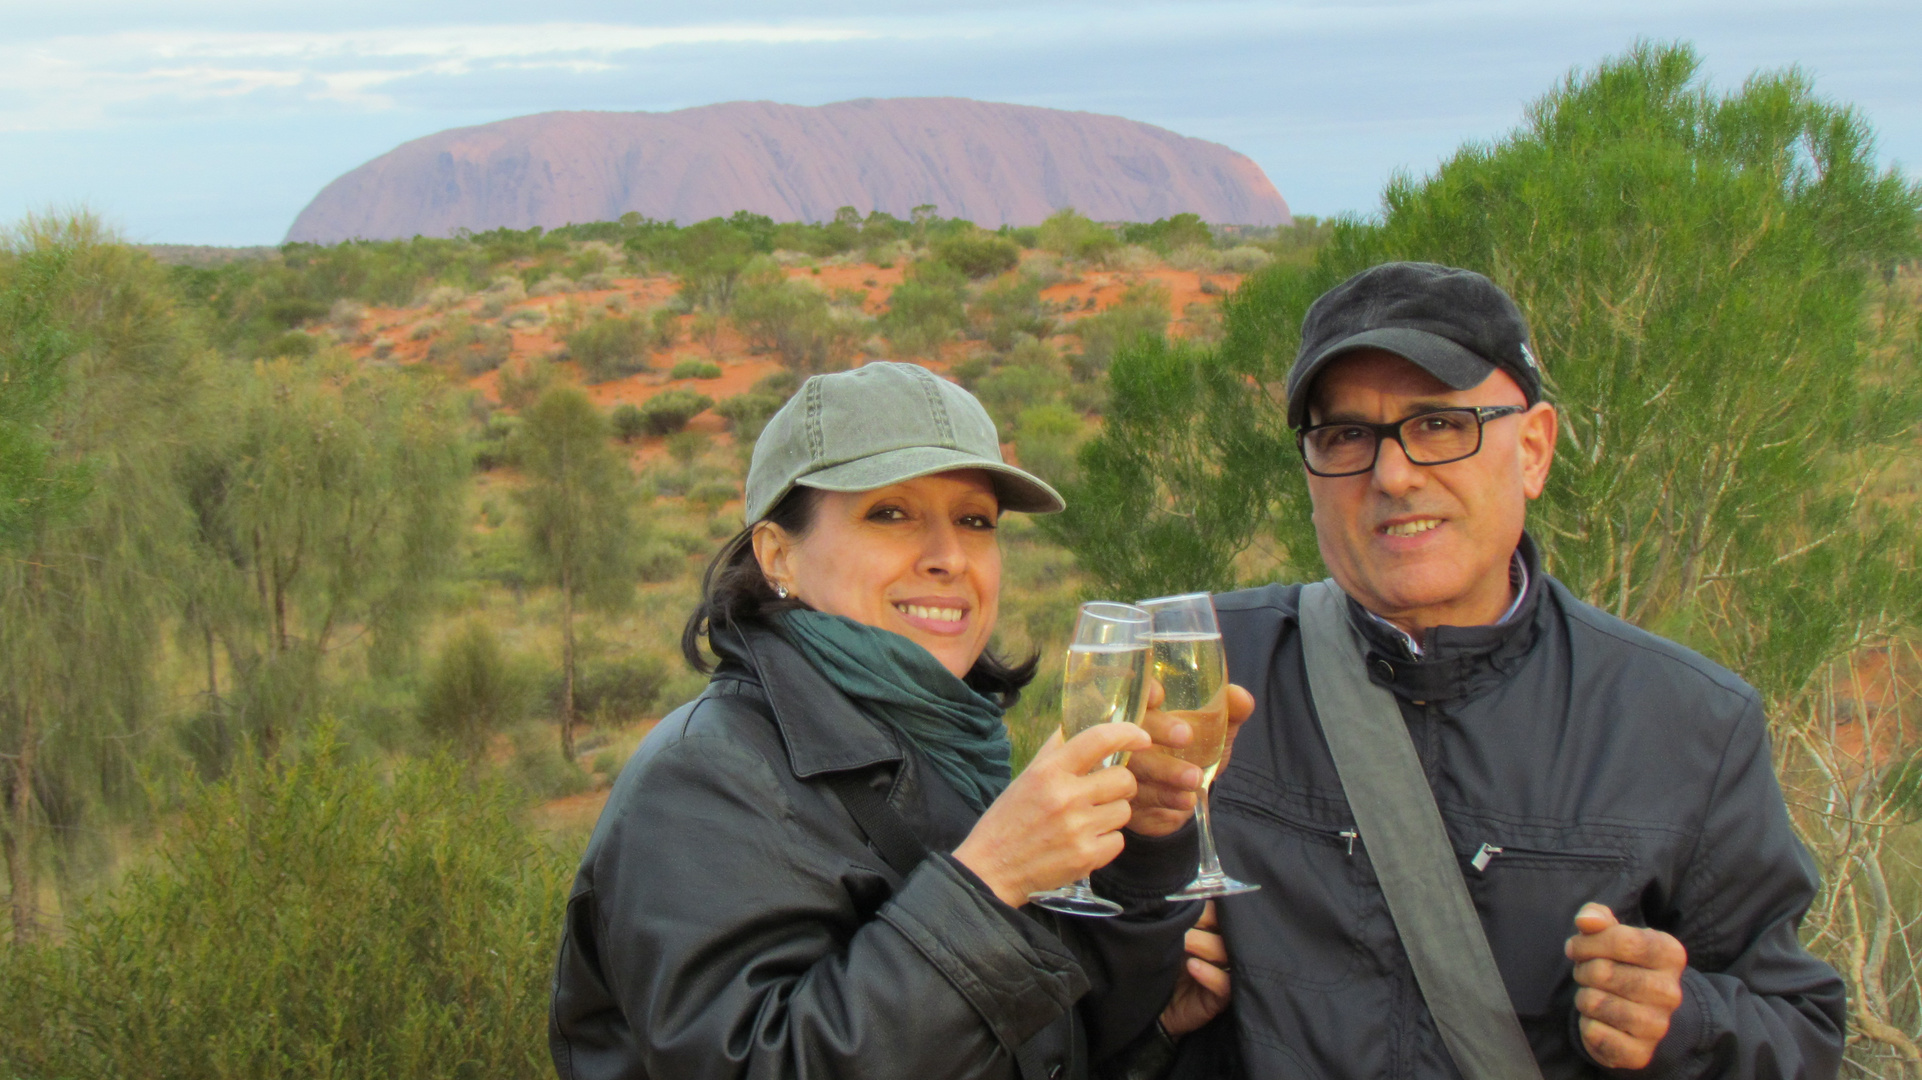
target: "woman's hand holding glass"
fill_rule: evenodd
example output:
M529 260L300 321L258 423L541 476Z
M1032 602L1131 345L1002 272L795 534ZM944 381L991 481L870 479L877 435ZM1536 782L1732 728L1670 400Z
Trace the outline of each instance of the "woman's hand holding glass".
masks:
M1147 732L1133 723L1101 724L1065 741L1058 731L988 809L953 854L1004 902L1016 907L1027 904L1030 894L1051 890L1087 876L1119 855L1124 843L1120 830L1131 821L1138 782L1127 766L1101 766L1112 755L1139 753L1152 745Z

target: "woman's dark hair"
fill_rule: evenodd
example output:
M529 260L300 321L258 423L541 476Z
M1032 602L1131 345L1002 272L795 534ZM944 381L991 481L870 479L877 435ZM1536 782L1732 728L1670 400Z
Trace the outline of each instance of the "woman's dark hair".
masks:
M681 638L681 652L692 668L706 675L714 669L701 647L715 630L743 624L771 625L772 617L786 610L807 610L810 606L794 597L781 598L769 584L754 555L752 537L758 521L732 536L709 564L703 576L701 598L685 624ZM1019 664L1010 664L986 649L962 679L971 689L997 702L1005 710L1018 702L1021 690L1034 678L1038 664L1038 653ZM761 519L798 538L811 529L823 492L797 484Z

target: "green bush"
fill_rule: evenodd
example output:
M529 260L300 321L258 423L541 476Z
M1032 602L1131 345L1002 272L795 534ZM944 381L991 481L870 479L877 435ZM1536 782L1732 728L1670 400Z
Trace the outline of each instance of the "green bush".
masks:
M75 911L61 936L0 949L0 1075L30 1080L76 1077L166 1077L181 1080L302 1076L445 1078L552 1076L544 1034L556 939L574 859L530 836L511 791L446 758L386 765L348 763L336 735L324 731L306 758L288 766L243 760L228 781L193 785L162 838L160 857L140 861L113 890Z
M1121 241L1111 230L1069 209L1064 209L1046 219L1039 228L1038 245L1044 249L1066 257L1095 261L1101 260L1118 251L1122 245Z
M1024 410L1037 405L1053 402L1068 388L1070 381L1060 362L1052 356L1053 350L1042 344L1043 356L1025 356L1025 362L1009 361L978 380L973 390L995 421L1004 439L1018 429L1019 418Z
M1025 407L1019 414L1015 439L1017 456L1022 467L1054 485L1073 480L1076 450L1086 428L1085 422L1071 409L1056 402Z
M984 230L975 229L940 238L929 246L933 257L954 267L969 277L977 279L995 276L1014 268L1019 263L1020 249L1011 239Z
M1213 233L1196 213L1182 213L1150 223L1132 223L1122 227L1121 240L1126 243L1144 246L1165 257L1179 250L1190 248L1211 248L1214 243Z
M714 400L709 397L683 388L674 388L662 392L647 401L641 408L647 432L656 435L667 435L681 430L693 417L711 406Z
M817 372L846 366L843 360L865 333L866 320L855 313L836 311L825 293L809 284L777 278L747 283L737 290L732 309L733 318L754 348L779 352L788 365L798 371Z
M303 359L314 355L320 347L321 342L317 336L298 330L292 330L272 338L263 349L264 355L275 358L284 357Z
M1085 317L1071 325L1070 330L1082 340L1082 353L1075 363L1075 374L1081 379L1092 379L1105 372L1117 349L1142 337L1164 338L1171 318L1169 307L1170 295L1165 286L1150 282L1129 287L1114 305L1098 314Z
M928 355L952 336L965 322L963 291L967 283L962 274L943 261L921 260L910 267L905 280L891 292L886 313L879 319L882 331L898 355Z
M589 321L566 336L566 342L570 357L578 363L583 376L588 383L604 382L648 369L647 356L652 334L649 325L639 318L610 316Z
M620 403L610 413L610 423L617 437L623 442L630 442L646 433L647 427L647 419L641 409L630 403Z
M1006 351L1012 347L1017 337L1024 334L1037 339L1046 338L1054 332L1054 321L1046 314L1041 297L1042 284L1039 279L1023 274L1009 277L985 289L974 304L970 313L975 330L997 351Z
M669 674L668 664L657 656L647 653L632 653L583 663L579 669L574 690L576 709L581 716L595 718L597 722L625 722L645 715L654 704ZM560 672L553 672L547 682L547 699L550 712L558 715L562 688ZM685 566L685 556L670 542L665 548L673 551L679 569Z
M648 317L652 348L656 351L665 351L672 348L681 338L681 330L680 313L670 308L664 307L653 310Z
M749 443L758 438L766 424L785 402L785 396L758 391L750 391L721 400L712 409L726 421L729 430L740 442Z
M511 334L496 325L474 320L463 313L457 312L449 315L443 323L439 334L428 347L427 358L430 363L451 366L470 377L499 368L508 358L511 347Z
M675 380L692 379L705 380L719 378L723 373L721 367L713 362L692 358L688 358L677 362L671 370L670 378Z
M657 583L675 580L687 569L687 559L685 553L676 545L669 542L656 540L642 545L636 556L637 574L642 582Z
M480 755L491 733L521 720L529 703L528 687L513 668L492 629L478 620L469 622L448 641L430 669L418 702L418 718L424 730L436 739L447 742L470 757Z

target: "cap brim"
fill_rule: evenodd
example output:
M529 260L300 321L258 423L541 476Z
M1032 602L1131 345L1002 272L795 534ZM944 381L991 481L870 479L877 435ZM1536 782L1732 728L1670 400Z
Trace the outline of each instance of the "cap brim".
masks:
M955 449L923 446L888 451L823 469L795 479L795 484L835 492L865 491L937 473L966 469L980 469L990 473L1001 510L1033 513L1054 513L1065 509L1065 503L1052 486L1019 468Z
M1408 360L1455 390L1466 390L1480 385L1498 366L1450 339L1424 331L1405 327L1384 327L1363 331L1328 346L1304 368L1291 398L1288 419L1291 427L1301 428L1306 420L1308 391L1319 374L1335 361L1353 352L1371 349L1385 351Z

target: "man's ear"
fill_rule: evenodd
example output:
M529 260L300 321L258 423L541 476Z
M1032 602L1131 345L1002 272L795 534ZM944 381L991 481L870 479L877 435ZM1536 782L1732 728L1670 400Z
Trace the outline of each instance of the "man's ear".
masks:
M1521 424L1519 445L1525 495L1530 500L1539 498L1545 489L1546 480L1553 458L1558 431L1558 412L1548 402L1539 402L1518 418Z
M792 576L792 565L794 538L777 524L764 521L755 525L751 541L756 560L769 585L777 588L785 586L790 592L794 591Z

